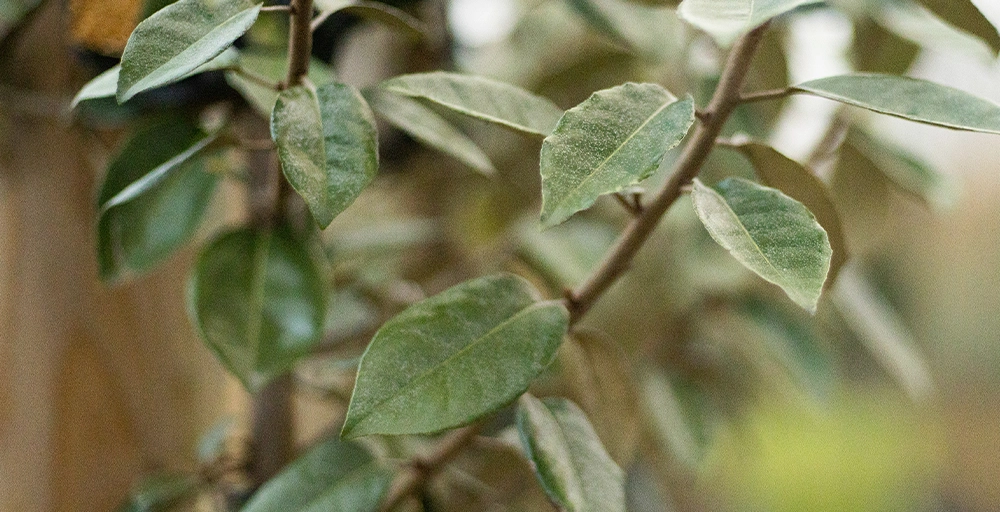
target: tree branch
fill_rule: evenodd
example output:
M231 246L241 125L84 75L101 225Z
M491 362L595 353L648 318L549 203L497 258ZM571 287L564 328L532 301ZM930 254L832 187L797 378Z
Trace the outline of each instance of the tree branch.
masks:
M740 90L749 68L753 56L769 24L765 23L742 37L735 45L728 58L718 86L709 104L699 117L700 121L677 163L673 173L663 188L642 213L631 221L618 241L592 275L575 290L571 292L566 300L567 306L571 314L571 323L575 323L586 314L603 293L621 277L633 258L649 237L665 213L681 194L684 186L690 184L701 169L731 113L744 100Z
M310 27L313 10L313 0L291 0L290 6L289 65L286 83L287 87L299 85L308 72L312 47L312 32Z

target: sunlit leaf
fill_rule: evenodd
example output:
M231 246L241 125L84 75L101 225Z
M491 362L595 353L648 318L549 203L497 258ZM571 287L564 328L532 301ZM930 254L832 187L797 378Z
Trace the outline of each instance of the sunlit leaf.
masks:
M383 82L380 87L401 95L424 99L470 116L521 131L545 136L549 134L562 114L561 110L550 101L515 86L476 76L442 72L433 72L399 76Z
M392 479L392 472L376 463L364 448L359 445L329 438L294 461L280 473L264 484L241 510L241 512L318 512L324 510L342 512L375 512Z
M536 475L548 495L560 508L569 512L625 512L624 476L622 471L609 456L583 411L570 401L558 398L539 400L526 393L519 402L517 422L523 445L535 468Z
M116 97L120 103L143 91L176 81L217 56L248 30L258 16L262 4L256 4L251 0L236 0L221 2L213 0L179 0L154 14L139 24L130 37L123 54Z
M300 358L308 353L322 335L325 310L323 286L317 268L306 249L284 227L271 230L240 229L222 234L205 247L197 262L189 290L189 309L192 320L203 340L229 370L251 391L257 390L274 378L284 373Z
M777 190L762 186L740 178L730 178L721 182L713 189L695 180L692 195L694 207L700 219L714 239L745 266L766 280L780 286L794 302L810 312L814 312L829 270L832 251L827 234L805 206Z
M651 175L659 165L666 151L679 144L694 121L694 107L691 98L679 100L657 84L627 84L594 93L589 99L566 112L552 133L543 142L540 160L543 199L541 222L544 227L551 227L564 221L575 213L592 205L599 196L624 190Z
M817 220L827 233L833 253L827 283L834 281L840 269L846 262L849 255L840 217L825 186L812 171L767 145L754 142L742 142L735 147L753 163L756 174L763 184L780 190L793 199L800 202L814 214Z
M941 208L946 208L954 204L957 194L957 189L952 181L932 168L927 164L905 150L897 146L859 129L852 129L848 135L847 142L866 155L892 183L904 191L913 195L930 205Z
M526 390L531 380L550 364L567 329L568 313L559 301L536 302L536 293L526 281L513 275L501 274L468 281L410 307L383 325L363 355L343 432L343 437L356 437L369 434L409 434L434 432L468 423L507 404Z
M823 78L792 86L795 90L881 113L917 122L960 130L1000 134L1000 105L953 88L931 82L907 77L877 74L854 74Z
M470 139L441 116L416 100L378 89L365 90L365 96L374 111L393 125L422 143L447 154L484 174L492 174L495 170L487 155Z
M1000 35L994 25L988 20L971 0L916 0L921 4L953 26L973 35L987 43L992 49L994 54L1000 53Z
M822 0L684 0L678 7L678 13L681 18L709 34L722 46L729 46L741 35L761 25L771 19L803 5L818 3Z
M302 196L319 226L324 228L341 212L348 207L374 178L378 168L377 134L371 112L366 102L356 90L346 84L332 83L319 87L315 92L307 86L298 86L287 89L280 93L271 118L271 129L284 174L294 189Z

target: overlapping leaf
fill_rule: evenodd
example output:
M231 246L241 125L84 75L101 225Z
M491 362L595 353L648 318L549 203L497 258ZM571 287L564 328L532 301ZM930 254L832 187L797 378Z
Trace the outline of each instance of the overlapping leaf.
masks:
M711 236L745 266L766 280L780 286L794 302L810 312L814 312L829 270L832 251L827 234L805 206L777 190L762 186L740 178L730 178L721 182L713 189L695 179L692 197L695 210Z
M325 310L324 290L317 268L306 249L284 227L270 230L239 229L222 234L205 247L197 262L189 291L189 309L192 320L204 341L230 371L251 391L256 391L271 380L287 371L298 359L307 354L322 335Z
M907 77L877 74L854 74L822 78L794 86L795 90L881 113L917 122L960 130L1000 134L1000 106L989 101L950 87L922 80Z
M729 46L741 35L761 25L771 19L803 5L818 3L822 0L684 0L678 7L678 14L685 20L708 33L722 46Z
M563 510L570 512L625 512L624 476L622 471L606 452L585 414L573 403L565 399L553 398L540 400L526 393L519 402L517 421L522 444L535 467L536 475L548 495Z
M218 1L210 0L180 0L156 12L139 24L130 37L123 53L116 97L120 103L126 101L137 93L175 81L216 57L247 31L257 18L262 4L247 0Z
M550 101L514 86L482 77L444 72L433 72L399 76L383 82L380 87L401 95L424 99L464 114L516 130L545 136L550 133L562 114L561 110Z
M363 355L342 436L355 437L371 434L410 434L434 432L468 423L507 404L526 390L531 380L551 362L567 328L568 313L559 301L536 302L536 293L526 281L513 275L501 274L468 281L410 307L383 325Z
M290 184L303 198L319 227L326 227L336 216L350 205L374 178L378 168L377 134L371 112L366 102L356 90L345 84L335 82L319 87L315 92L307 86L297 86L281 91L271 117L271 130L283 171Z
M691 98L679 100L657 84L626 84L594 93L589 99L566 112L551 135L543 141L540 160L543 199L541 223L546 228L563 222L575 213L592 205L600 195L618 192L646 178L656 170L666 152L683 139L694 120L694 107Z

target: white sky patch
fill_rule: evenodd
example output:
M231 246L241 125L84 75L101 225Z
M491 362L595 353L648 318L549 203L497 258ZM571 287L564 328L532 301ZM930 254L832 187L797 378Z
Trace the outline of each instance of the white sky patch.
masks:
M466 47L481 47L502 40L511 32L517 20L517 9L516 0L450 0L449 23L451 30L459 45Z

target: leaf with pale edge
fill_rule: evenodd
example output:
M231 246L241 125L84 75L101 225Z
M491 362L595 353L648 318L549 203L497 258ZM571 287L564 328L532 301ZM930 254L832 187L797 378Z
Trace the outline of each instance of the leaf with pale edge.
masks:
M811 312L815 311L830 265L832 251L827 234L805 206L779 191L739 178L728 178L711 188L695 180L691 196L696 213L712 237L745 266L766 280L781 287L796 304Z
M803 5L818 3L822 0L684 0L678 7L678 15L692 25L708 33L722 46L729 46L741 35L761 25L771 19Z
M519 402L517 423L522 443L529 458L534 463L536 475L548 495L563 510L570 512L625 512L624 474L608 454L584 413L569 400L558 398L540 400L526 393Z
M319 272L305 247L291 236L286 227L268 230L239 229L222 234L205 247L198 259L189 289L189 310L192 321L204 341L230 371L241 380L248 390L257 391L274 378L284 373L300 358L307 355L322 335L325 310L324 290Z
M117 99L121 104L140 92L175 81L216 57L229 47L253 25L257 18L262 4L256 4L249 0L180 0L157 12L139 24L131 35L123 52L117 90Z
M139 131L108 166L98 197L97 247L100 276L103 280L113 282L135 273L147 271L168 257L191 238L201 221L215 190L217 177L204 171L202 153L215 137L204 135L190 119L170 118Z
M416 100L376 88L364 92L365 96L374 111L391 124L408 134L420 142L447 154L484 174L492 174L495 170L488 156L470 139L441 116Z
M415 434L436 432L468 423L509 403L526 390L530 382L551 363L568 327L568 313L560 301L536 302L536 292L527 281L514 275L498 274L465 282L410 307L383 325L362 357L342 436L350 438L371 434Z
M564 221L575 213L592 205L600 195L622 191L646 178L656 170L667 151L681 142L694 121L694 105L690 97L680 101L657 84L626 84L594 93L590 98L564 113L552 134L543 141L540 159L543 201L541 219L542 227L551 227Z
M294 461L260 488L240 511L243 512L315 512L326 511L349 512L375 512L392 479L392 472L376 463L364 448L355 443L343 442L336 439L328 439Z
M504 126L515 130L547 136L552 130L563 113L553 102L514 86L482 77L454 73L432 72L399 76L383 82L380 86L394 93L427 100L466 115Z
M908 77L878 74L853 74L823 78L792 86L794 90L863 108L876 112L917 122L959 130L1000 134L1000 105L947 86Z
M378 138L371 111L359 92L345 84L335 82L319 87L315 92L307 86L292 87L280 93L271 118L271 133L276 145L284 174L294 189L301 195L319 226L325 227L355 200L376 175L378 167Z

